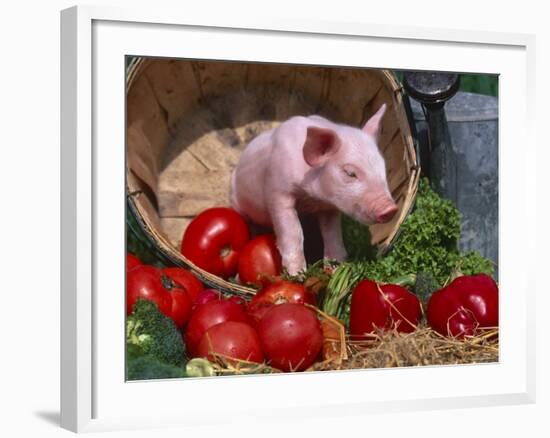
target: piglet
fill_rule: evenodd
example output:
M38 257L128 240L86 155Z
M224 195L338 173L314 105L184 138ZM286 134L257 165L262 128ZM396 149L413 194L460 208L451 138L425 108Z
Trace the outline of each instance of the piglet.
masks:
M250 220L260 225L273 227L283 264L292 276L305 268L305 261L303 245L304 238L299 218L300 213L315 214L318 218L324 246L324 257L343 261L347 256L341 233L341 211L364 224L382 223L391 221L398 209L389 191L384 160L379 151L377 143L382 119L387 107L384 103L361 129L334 123L318 115L292 117L275 128L260 134L247 145L232 175L230 196L232 207Z

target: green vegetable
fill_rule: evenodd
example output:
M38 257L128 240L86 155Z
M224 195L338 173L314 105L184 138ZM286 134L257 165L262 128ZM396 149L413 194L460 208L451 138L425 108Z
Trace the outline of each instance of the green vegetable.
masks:
M365 266L361 268L371 280L386 283L391 279L408 274L415 274L419 272L429 272L439 284L445 284L450 278L453 271L459 266L463 274L478 273L484 273L492 275L493 271L492 263L475 252L465 254L459 253L458 246L461 217L459 212L450 201L440 197L431 188L427 179L421 179L416 201L415 210L409 215L400 228L400 235L393 248L387 256L364 262Z
M186 372L189 377L207 377L215 375L215 371L213 365L207 360L203 358L192 358L186 365Z
M149 355L166 364L177 366L181 366L184 361L184 349L183 340L173 321L159 311L156 304L147 300L139 299L134 306L133 313L127 318L126 333L127 344L140 347L145 355Z
M429 273L437 285L444 285L459 272L466 275L480 273L493 274L493 263L475 252L464 254L458 251L461 217L459 211L450 201L440 197L431 188L427 179L421 179L414 210L400 227L400 234L394 246L386 256L375 259L369 258L369 244L363 244L366 249L359 251L359 236L365 231L352 222L345 220L343 233L346 248L352 249L351 256L359 254L356 258L350 257L351 261L340 265L334 273L326 289L321 307L326 312L346 321L349 311L350 293L359 280L367 278L382 283L390 283L401 277L415 275L422 272Z
M462 275L472 275L476 274L483 273L490 275L494 274L494 265L492 261L483 257L477 252L472 252L465 254L461 254L457 262L456 267Z
M351 290L361 279L366 278L366 271L363 270L364 265L347 262L340 265L336 270L330 279L327 285L321 307L324 312L339 317L343 316L344 310L342 307L345 303L345 297L350 294Z
M186 373L183 367L178 367L161 362L156 358L149 354L143 354L143 351L137 346L130 344L127 350L127 359L126 374L127 380L145 380L156 379L177 378L186 377Z
M372 259L376 258L377 248L370 243L372 238L369 227L366 225L361 224L348 216L342 214L342 237L349 259L354 260L361 260Z
M156 251L152 243L148 240L133 214L130 207L130 202L128 199L127 204L126 221L127 251L133 254L141 260L145 264L149 264L161 268L174 265L169 260L158 251Z
M421 302L426 303L433 292L439 289L441 287L430 272L420 271L416 276L416 280L414 286L414 291L421 301Z

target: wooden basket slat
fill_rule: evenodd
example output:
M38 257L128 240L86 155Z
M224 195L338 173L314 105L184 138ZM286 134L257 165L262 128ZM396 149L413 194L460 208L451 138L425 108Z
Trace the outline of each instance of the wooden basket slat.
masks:
M312 67L298 66L296 69L294 83L294 91L291 95L291 108L295 114L301 111L305 114L313 114L317 112L321 105L323 96L323 82L327 80L326 75L323 74L323 69L318 67Z
M233 89L237 83L240 87L244 84L242 78L246 77L246 72L248 67L246 63L232 62L198 61L190 61L191 65L195 74L196 79L199 85L199 89L203 103L207 103L209 99L214 99L218 97L223 97L226 93L228 89Z
M152 151L151 142L142 129L142 122L138 121L130 125L127 130L127 143L132 145L132 151L128 155L128 165L136 177L148 186L152 192L156 194L158 183L158 179L159 163L160 158L150 151Z
M149 185L138 178L133 171L127 172L127 178L128 186L131 188L128 193L133 202L139 205L140 211L142 211L150 224L157 229L162 229L160 226L160 220L156 206L156 195L150 189Z
M327 97L327 101L332 107L338 121L354 126L362 127L367 118L371 116L372 112L366 115L367 110L366 106L370 107L370 103L382 85L381 81L379 76L375 75L369 70L347 69L338 69L331 75L331 85L329 93ZM345 99L341 98L342 94L348 97Z
M158 59L148 64L144 72L153 91L160 105L167 112L167 123L170 133L177 134L177 128L183 121L183 117L199 105L199 100L201 97L193 68L189 62L182 62L175 60Z
M288 118L292 113L291 108L290 97L294 89L295 69L293 66L283 65L273 65L267 69L265 64L249 64L246 79L245 90L256 97L258 106L257 111L265 120L275 120L282 121Z
M397 113L398 112L397 107L393 99L393 92L385 87L384 86L371 102L370 107L370 112L369 116L375 113L384 102L387 106L386 112L383 119L382 128L379 138L379 144L381 151L385 150L387 146L392 140L401 128L401 125Z
M150 143L145 148L156 168L152 170L154 174L158 173L158 168L161 162L165 146L170 143L172 137L169 131L165 112L160 105L148 80L145 75L136 75L134 81L132 92L128 93L127 102L127 124L129 133L132 129L136 136L142 135L147 139L139 144ZM133 143L129 143L128 152L129 159L136 150Z

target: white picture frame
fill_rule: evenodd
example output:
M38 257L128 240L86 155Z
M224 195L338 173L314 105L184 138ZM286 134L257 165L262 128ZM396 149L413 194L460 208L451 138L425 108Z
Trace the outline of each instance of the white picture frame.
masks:
M106 7L80 6L62 11L61 16L61 295L61 426L77 432L202 424L215 418L217 423L229 422L234 415L268 421L286 414L288 418L335 415L361 415L365 413L531 403L535 398L534 287L535 276L524 257L526 245L534 247L534 236L520 236L512 231L519 225L535 228L535 214L525 217L521 205L535 205L535 172L535 145L532 126L534 106L534 36L528 35L335 22L243 16L238 19L179 11L122 9ZM500 360L498 364L351 371L341 372L124 383L124 152L124 105L125 75L123 54L218 59L297 62L394 68L499 73L500 147L499 165L501 329ZM181 393L193 395L193 403L180 396L176 406L172 401ZM272 400L258 403L258 397L269 392ZM137 410L134 402L144 399L143 411ZM354 55L366 49L369 59ZM230 404L223 398L236 393ZM521 154L513 145L522 143ZM292 401L284 397L292 390Z

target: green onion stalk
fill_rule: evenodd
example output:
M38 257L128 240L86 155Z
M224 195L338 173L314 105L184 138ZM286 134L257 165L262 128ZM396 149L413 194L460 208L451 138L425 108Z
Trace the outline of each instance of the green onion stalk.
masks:
M359 282L365 279L370 279L377 280L373 276L373 272L372 263L345 262L336 268L326 287L321 307L324 312L342 320L346 320L348 311L346 307L349 305L350 296L353 290ZM413 274L409 274L393 278L388 283L396 284L407 287L413 286L417 277Z

